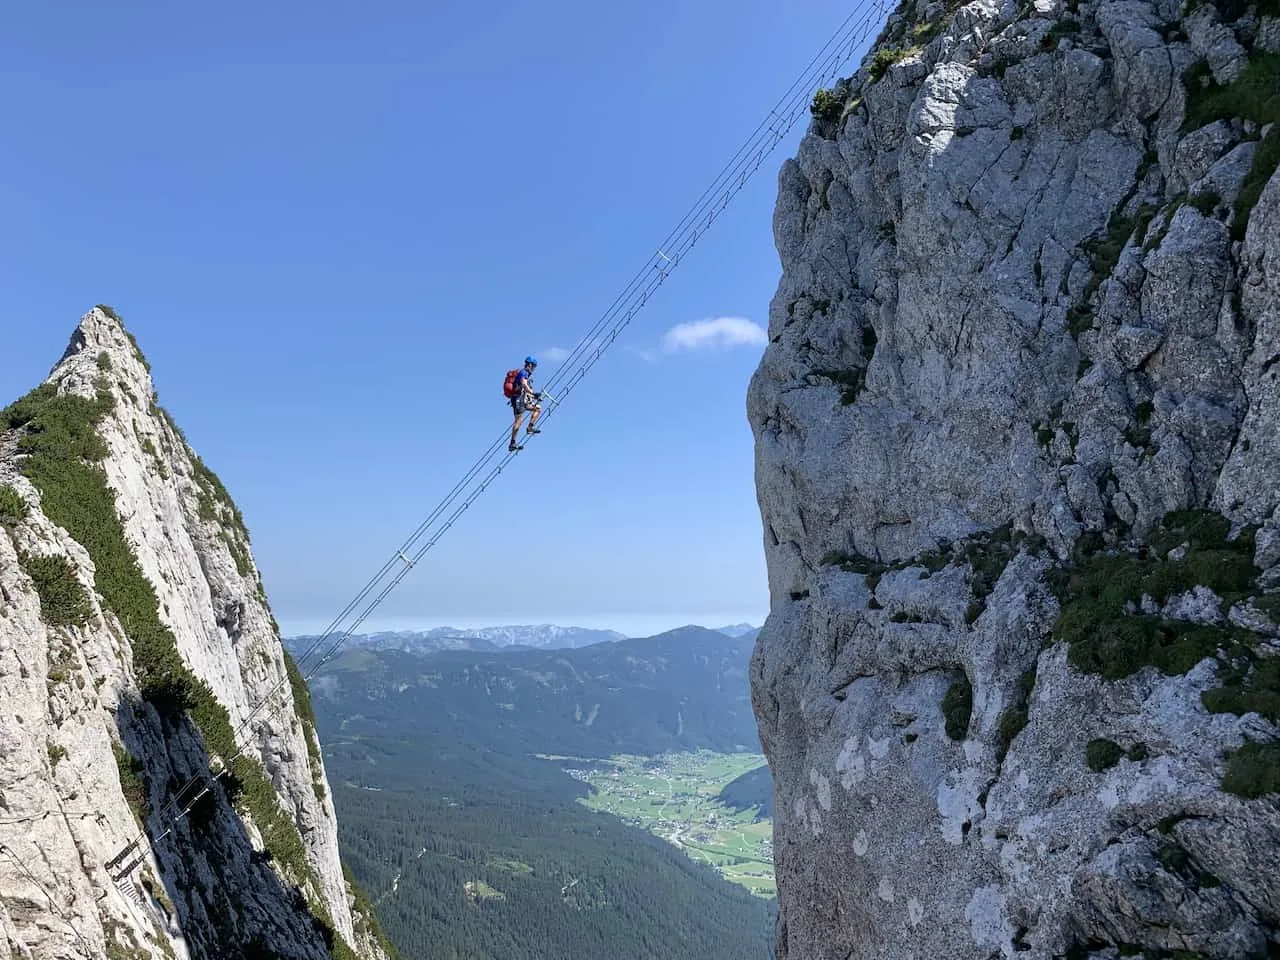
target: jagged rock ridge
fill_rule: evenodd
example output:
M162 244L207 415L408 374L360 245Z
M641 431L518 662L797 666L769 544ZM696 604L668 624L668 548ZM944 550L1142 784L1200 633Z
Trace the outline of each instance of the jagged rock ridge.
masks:
M814 124L781 172L774 228L784 272L770 310L770 344L748 391L772 608L753 657L753 701L775 782L780 957L852 959L1169 956L1240 958L1275 952L1280 921L1280 750L1275 723L1280 712L1280 223L1280 12L1273 1L1182 4L1168 0L1084 0L951 4L903 3L856 75L814 98Z
M342 870L335 819L305 685L281 645L239 511L157 402L146 360L112 311L97 307L82 318L66 353L44 384L0 415L0 744L0 958L94 958L386 957L388 952L366 900ZM167 802L182 785L228 766L230 770L181 818Z

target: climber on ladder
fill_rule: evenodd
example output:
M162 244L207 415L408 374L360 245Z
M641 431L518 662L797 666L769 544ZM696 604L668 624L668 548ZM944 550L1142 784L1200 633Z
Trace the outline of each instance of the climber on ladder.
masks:
M535 434L541 431L535 426L541 411L541 394L533 391L531 385L531 378L538 361L530 355L525 361L523 367L507 371L504 383L504 396L508 398L514 413L514 420L509 447L511 452L523 449L523 445L517 444L518 433L526 411L532 412L526 434Z

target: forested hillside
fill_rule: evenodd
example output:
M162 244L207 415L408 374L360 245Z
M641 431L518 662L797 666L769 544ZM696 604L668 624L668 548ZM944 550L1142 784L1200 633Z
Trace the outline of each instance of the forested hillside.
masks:
M724 787L719 795L720 801L735 810L748 810L758 807L757 819L771 819L773 815L773 790L772 775L768 766L762 766L743 774Z
M569 651L489 654L453 652L417 656L397 651L351 650L313 680L315 709L341 823L341 844L355 874L374 899L379 917L406 957L509 960L628 958L673 960L764 959L771 954L774 905L729 882L658 837L576 803L589 788L562 772L569 760L541 758L536 754L603 758L621 750L650 753L699 745L724 751L759 749L745 704L750 643L709 631L693 630Z

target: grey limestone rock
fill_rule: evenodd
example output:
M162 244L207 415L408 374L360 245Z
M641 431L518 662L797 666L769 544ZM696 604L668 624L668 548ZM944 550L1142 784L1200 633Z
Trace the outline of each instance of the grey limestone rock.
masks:
M95 586L97 572L89 550L45 515L40 491L21 471L15 431L0 423L0 480L28 503L28 516L0 529L0 836L0 955L35 960L99 957L211 958L272 955L323 958L331 956L306 901L320 904L337 934L363 957L381 960L383 954L353 911L338 855L335 817L320 752L308 748L315 731L297 713L279 639L244 530L231 504L221 499L189 445L158 407L146 364L119 322L97 308L84 315L65 355L46 382L60 393L91 397L104 390L113 405L95 429L107 451L100 463L128 546L157 597L156 613L173 634L181 660L226 710L247 757L263 771L284 824L297 824L305 863L268 865L261 856L267 825L219 800L178 819L166 804L178 785L220 769L190 722L162 714L139 694L139 650ZM89 602L84 625L51 624L21 555L63 556L71 563ZM139 833L142 804L150 808L146 834ZM243 723L269 697L269 708ZM129 755L138 765L125 782Z
M1149 664L1104 675L1056 633L1066 575L1109 553L1127 558L1185 511L1220 511L1231 531L1223 553L1254 557L1253 594L1280 587L1280 176L1272 175L1243 227L1233 207L1260 151L1242 124L1224 121L1185 131L1187 67L1203 60L1218 83L1231 83L1270 27L1228 22L1211 6L1184 17L1173 0L1050 0L1032 5L968 3L928 45L872 80L866 68L848 80L845 119L810 131L780 172L773 228L783 271L769 314L770 343L747 391L772 609L752 659L753 700L774 778L779 957L900 960L1129 955L1134 948L1225 958L1264 956L1276 947L1276 802L1223 789L1232 751L1280 738L1263 713L1208 709L1228 667L1211 646L1166 671ZM1133 601L1122 615L1169 630L1249 638L1255 658L1274 655L1275 623L1259 605L1186 576L1203 560L1199 544L1173 541L1150 561L1177 581ZM901 43L916 14L904 5L881 38L884 49Z

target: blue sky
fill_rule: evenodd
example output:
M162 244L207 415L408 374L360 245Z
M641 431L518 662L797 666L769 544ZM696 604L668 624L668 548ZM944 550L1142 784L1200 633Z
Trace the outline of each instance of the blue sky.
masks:
M0 151L0 287L0 398L16 397L48 373L83 310L101 301L118 309L152 363L161 400L243 508L272 603L286 634L317 628L334 616L510 420L499 387L504 372L531 351L549 357L584 334L851 9L848 4L705 0L699 3L398 3L24 4L9 10L0 46L5 142ZM371 627L550 622L608 626L638 635L683 623L760 622L768 609L745 388L762 352L747 323L763 324L780 271L770 232L777 168L799 140L800 124L529 448L382 606ZM702 341L672 328L728 316L747 342Z

